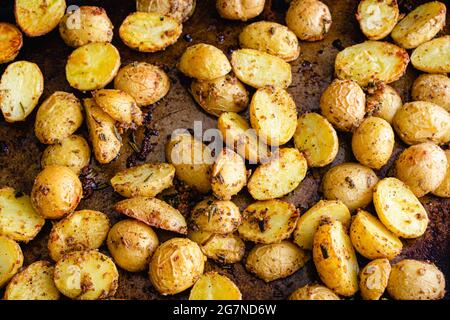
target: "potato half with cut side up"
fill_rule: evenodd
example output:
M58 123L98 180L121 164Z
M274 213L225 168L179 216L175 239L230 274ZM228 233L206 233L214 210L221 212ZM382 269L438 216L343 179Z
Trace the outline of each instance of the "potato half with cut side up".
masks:
M227 277L220 274L216 272L209 272L202 275L192 288L190 293L189 300L242 300L242 295L239 289L234 282Z
M23 44L23 39L21 31L13 25L9 23L4 22L0 22L0 64L7 63L14 60L17 56Z
M397 111L401 108L403 104L402 99L396 90L389 85L383 84L376 89L372 92L369 92L366 96L366 109L367 115L372 116L379 117L385 120L390 124L392 124L395 115Z
M362 269L359 276L360 278L359 286L361 293L362 298L365 300L379 300L383 294L388 284L389 277L391 270L391 266L388 259L383 258L381 259L377 259L370 262Z
M213 260L217 263L222 265L231 264L239 262L243 259L245 252L245 243L237 235L233 234L211 234L211 236L205 243L200 246L203 252L208 258Z
M2 288L19 270L22 266L24 257L21 249L19 245L13 240L5 236L0 235L0 288Z
M316 284L308 284L308 285L301 287L297 289L289 296L289 300L340 300L339 296L336 295L333 291L322 285Z
M419 70L430 73L446 73L450 72L450 35L449 35L434 39L428 42L422 44L414 50L411 56L411 61L414 67Z
M450 150L445 150L445 152L447 159L448 166L447 168L445 177L443 181L439 186L439 187L432 192L435 195L441 197L450 197Z
M397 23L399 16L399 9L396 0L362 0L359 4L356 16L362 32L371 40L379 40L384 38L389 35Z
M144 12L153 12L162 15L171 17L181 22L187 21L193 14L195 10L196 4L196 0L140 0L136 0L136 5L137 11Z
M422 74L414 81L411 92L412 99L419 101L427 101L435 104L440 106L450 112L450 79L448 76L440 74Z
M219 14L223 18L233 20L239 20L246 21L255 17L261 14L264 8L265 0L216 0L216 8Z

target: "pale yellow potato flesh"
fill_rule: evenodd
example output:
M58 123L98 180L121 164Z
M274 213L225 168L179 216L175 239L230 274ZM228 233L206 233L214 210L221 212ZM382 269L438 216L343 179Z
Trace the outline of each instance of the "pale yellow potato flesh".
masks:
M19 245L13 240L5 236L0 235L0 288L2 288L19 270L22 267L24 258L22 251Z
M422 44L414 50L411 56L411 62L416 69L426 72L431 73L450 73L450 35L449 35L438 38L432 40Z
M359 284L361 295L364 300L379 300L383 294L388 284L389 277L391 270L391 266L388 260L384 258L380 259L376 259L370 262L361 270L360 275L360 280Z
M371 40L379 40L384 38L389 35L397 23L399 16L399 9L396 0L362 0L359 4L356 17L359 22L362 32Z
M209 272L202 275L192 288L189 296L189 300L242 300L242 295L239 289L234 282L227 277L220 274L216 272Z

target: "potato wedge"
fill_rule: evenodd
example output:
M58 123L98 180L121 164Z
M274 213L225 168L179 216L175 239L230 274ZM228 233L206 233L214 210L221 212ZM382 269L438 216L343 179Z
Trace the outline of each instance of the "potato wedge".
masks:
M213 260L217 263L223 265L236 263L241 261L244 256L245 252L245 245L243 241L237 235L233 234L211 234L211 236L201 247L202 251L208 258Z
M450 79L448 76L440 74L421 74L414 82L411 91L411 95L413 100L418 101L425 101L433 103L445 109L450 113Z
M427 227L429 219L426 211L420 202L411 190L402 182L395 178L385 178L378 183L374 190L373 200L376 211L380 220L391 232L400 237L407 238L416 238L422 235L425 231Z
M450 72L450 34L439 38L437 38L422 44L414 50L411 56L411 62L416 69L426 72L431 73L446 73Z
M335 73L339 79L350 79L356 81L360 86L365 87L371 84L379 82L390 83L396 81L406 72L406 68L409 62L409 57L407 51L397 46L387 42L375 41L366 41L349 47L338 53L335 62Z
M121 61L119 52L111 43L90 43L74 50L68 59L66 66L66 76L67 80L72 87L81 91L89 91L103 88L113 80L119 69Z
M346 229L349 226L351 221L351 217L350 212L346 206L340 200L321 200L302 215L300 216L293 234L293 240L301 249L310 250L313 248L313 243L314 235L322 219L327 217L341 222Z
M361 270L360 275L360 279L359 286L361 293L362 298L365 300L379 300L383 294L388 284L389 276L391 271L391 267L389 261L383 258L384 259L377 259L370 262Z
M60 296L60 293L56 287L53 279L54 267L48 261L37 261L28 266L22 271L14 276L6 288L4 296L4 300L59 300Z
M162 15L171 17L181 22L187 21L193 14L195 10L196 4L196 0L160 0L156 1L152 0L136 0L136 5L137 11L146 12L154 12Z
M249 205L244 211L242 224L238 229L239 235L245 240L265 244L278 243L283 240L289 238L296 226L299 215L299 211L293 204L278 200L268 200L266 201L259 201Z
M292 79L291 66L281 58L271 55L267 53L252 49L241 49L233 51L232 55L231 62L234 73L241 81L255 88L262 88L266 86L272 86L282 88L286 88L290 86Z
M36 64L26 61L17 61L8 65L0 80L0 108L6 121L9 122L23 121L31 113L38 103L39 99L43 92L44 86L44 79L40 69Z
M337 134L335 130L328 120L319 114L310 112L312 113L305 113L298 118L296 130L294 134L294 140L295 146L304 156L309 167L322 167L331 163L337 155L339 147L339 143Z
M397 23L399 16L399 9L396 0L362 0L359 4L356 16L362 32L371 40L379 40L384 38L389 35Z
M366 95L366 109L367 115L372 116L379 117L385 120L390 124L392 124L395 115L397 111L401 108L403 104L402 99L395 89L388 85L385 84L380 86L375 90Z
M14 60L17 56L23 44L23 39L22 34L18 28L13 25L9 23L4 22L0 22L0 64L7 63Z
M13 240L5 236L0 235L0 288L2 288L19 270L22 266L24 257L21 249L19 245Z
M129 199L123 200L114 205L114 210L120 213L143 222L150 226L182 234L187 234L187 225L184 217L179 211L163 201L155 198L137 197Z
M9 187L0 188L0 234L8 237L16 241L22 241L27 242L33 239L39 232L45 223L44 218L39 215L32 207L30 197Z
M189 300L242 300L242 295L239 289L234 282L227 277L220 274L216 272L209 272L202 275L197 281L191 290L189 297Z
M441 197L450 197L450 150L445 150L446 158L447 156L447 161L448 165L445 177L443 181L439 186L439 187L432 192L435 195Z
M193 209L191 214L190 221L193 230L198 230L220 234L226 234L234 232L242 222L242 218L238 207L233 202L224 200L214 200L213 198L209 198L198 203Z
M233 20L239 20L246 21L255 17L262 13L264 8L265 0L216 0L216 8L219 14L223 18Z
M308 285L301 287L297 289L289 296L289 300L340 300L339 296L338 296L332 291L326 287L321 285L315 284L308 284Z
M76 251L69 253L57 262L55 267L54 276L55 285L61 293L71 299L84 300L91 300L104 299L114 296L118 286L118 271L112 260L107 256L95 250L88 251Z

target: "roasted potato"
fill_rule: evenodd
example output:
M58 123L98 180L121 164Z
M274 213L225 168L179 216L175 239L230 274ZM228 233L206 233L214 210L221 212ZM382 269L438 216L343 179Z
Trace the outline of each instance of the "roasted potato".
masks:
M54 261L58 261L65 255L70 252L97 249L102 245L106 238L110 228L108 216L100 211L86 210L80 210L72 213L63 219L54 224L50 233L47 246L50 256Z
M446 10L445 4L437 1L433 1L422 4L413 10L395 26L391 34L392 39L398 44L404 48L409 49L416 48L421 44L430 40L445 26Z
M34 37L41 36L48 33L58 26L59 23L65 13L66 7L66 0L53 0L55 1L39 0L32 1L26 0L15 0L14 11L16 22L25 34L30 37Z
M379 117L385 120L390 124L391 124L396 113L403 105L402 99L395 89L388 85L385 84L380 86L375 90L366 95L366 110L367 114L372 116Z
M366 258L373 260L373 259L386 258L390 260L394 259L401 251L403 246L401 241L386 228L376 217L365 211L359 210L357 214L353 219L350 229L350 239L356 251Z
M376 211L381 221L391 232L400 237L407 238L416 238L422 235L425 231L429 221L427 213L423 206L411 190L402 182L395 178L385 178L378 183L374 189L373 200Z
M372 200L373 189L378 181L378 177L372 169L357 163L343 163L332 168L324 175L322 183L323 193L326 199L333 200L340 200L352 211L358 208L365 208Z
M183 291L194 285L203 273L204 269L204 265L206 258L203 254L199 246L194 242L185 238L172 238L161 245L157 248L151 260L149 270L149 277L152 284L157 291L163 295L173 295Z
M337 155L339 147L339 143L337 134L335 130L328 120L319 114L310 112L304 114L299 117L294 135L294 139L295 147L303 154L307 161L308 167L322 167L331 163Z
M246 26L240 34L239 37L239 41L242 48L248 48L258 50L278 57L288 62L295 60L298 58L300 51L300 47L296 35L285 26L274 22L264 21L259 21Z
M114 87L127 93L134 98L139 107L147 106L157 102L167 94L170 88L170 81L168 76L161 68L145 62L134 62L120 69L114 81Z
M79 100L71 93L56 91L41 104L36 115L35 126L34 125L35 134L41 143L46 144L54 144L60 142L71 135L80 127L83 122L82 106Z
M136 272L145 270L148 266L151 257L159 244L159 241L157 236L153 229L144 223L133 219L126 219L115 224L108 233L107 242L108 249L117 265L130 272Z
M21 249L19 245L13 240L5 236L0 235L0 288L2 288L19 270L22 266L24 257Z
M309 259L309 255L294 244L286 240L279 243L271 244L258 244L250 251L245 264L247 270L266 282L272 281L287 277L291 275L303 267Z
M89 300L104 299L114 296L118 286L118 272L116 267L112 260L107 256L95 250L88 251L76 251L69 253L57 262L55 267L54 276L55 285L62 294L72 299L83 300Z
M383 258L384 259L377 259L370 262L361 270L360 275L360 279L359 286L361 293L362 298L365 300L379 300L383 294L388 284L389 277L391 270L391 266L388 260Z
M255 17L261 14L264 8L265 0L216 0L216 8L219 14L223 18L233 20L239 20L246 21Z
M448 166L447 168L446 175L443 181L439 186L439 187L432 192L433 194L438 196L441 197L450 197L450 150L445 150L445 152L447 159Z
M339 200L321 200L317 203L301 216L298 221L293 236L293 240L301 249L310 250L313 248L313 238L319 224L322 219L327 217L341 222L346 229L350 225L351 217L349 209Z
M193 14L195 10L196 4L196 0L160 0L156 1L152 0L137 0L136 3L137 11L146 12L154 12L162 15L171 17L181 22L187 21Z
M193 230L199 230L219 234L225 234L234 232L242 222L242 218L238 207L233 202L225 200L214 200L213 198L209 198L198 203L193 209L191 215L191 224Z
M252 98L250 105L250 122L260 138L269 145L273 146L277 146L285 144L291 139L295 132L297 123L297 108L294 100L290 94L284 89L271 87L264 87L256 91Z
M241 261L245 253L245 245L243 241L237 235L233 234L211 234L210 238L204 242L201 246L203 253L209 258L222 265L236 263Z
M389 278L387 289L388 292L391 297L397 300L435 300L442 299L445 294L445 278L443 274L433 263L409 259L405 259L395 264L392 268Z
M289 297L289 300L340 300L340 298L332 291L326 287L321 285L315 284L309 284L295 290Z
M36 64L26 61L16 61L16 62L9 64L0 79L0 108L6 121L9 122L23 121L31 113L38 103L39 99L43 92L44 86L44 79L41 71Z
M34 208L41 216L47 219L59 219L63 217L67 214L75 210L79 203L82 197L82 185L77 175L71 170L64 166L53 165L45 168L36 176L31 193L31 201Z
M262 88L266 86L271 86L283 88L289 87L292 81L291 65L282 59L276 56L271 55L267 53L252 49L239 49L232 52L231 62L234 73L240 80L250 86L257 88Z
M359 22L360 27L365 36L371 40L379 40L384 38L389 35L397 23L399 18L399 9L396 0L362 0L359 4L356 17Z
M191 84L191 92L196 102L209 114L219 117L224 112L240 112L245 110L249 102L249 94L245 87L234 75L229 74L212 80L204 81L194 80Z
M22 34L18 28L13 25L9 23L4 22L0 22L0 34L3 36L0 40L0 64L7 63L14 60L17 56L23 44L23 39Z
M346 233L344 227L340 221L328 219L323 219L314 236L313 247L313 259L318 273L321 279L325 284L329 288L337 294L344 296L353 296L358 290L358 276L359 268L355 253L349 237Z
M265 244L278 243L283 240L289 238L296 226L299 215L299 211L290 203L278 200L269 200L265 201L259 201L249 205L243 212L243 220L242 225L238 228L239 234L244 240Z
M439 147L432 143L423 143L409 147L400 154L395 163L396 177L405 183L417 197L421 197L430 192L432 192L437 189L444 180L448 166L447 158L444 151Z
M37 261L28 266L22 271L14 276L6 288L4 296L4 300L59 300L60 296L60 293L56 287L53 278L54 267L48 261Z
M9 187L0 188L0 234L8 237L16 241L22 241L27 242L31 240L39 233L45 222L44 218L39 215L32 207L30 197Z
M167 16L162 16L161 14L153 12L134 12L127 16L120 27L119 32L120 37L127 46L137 51L150 53L163 50L177 41L182 32L182 24L174 18Z
M111 184L116 192L127 198L140 196L147 197L154 197L162 191L172 186L172 182L175 175L175 167L170 164L163 163L157 164L148 163L141 165L132 167L119 172L111 180Z
M412 88L411 95L414 100L419 101L427 101L435 104L440 106L450 112L450 78L445 75L439 74L421 74L414 82Z
M409 62L409 57L406 50L388 42L374 41L367 41L348 47L338 53L335 62L335 73L339 79L350 79L356 81L360 86L365 87L374 83L383 82L387 84L396 81L406 72L406 68Z
M414 50L411 56L411 61L414 67L419 70L426 72L433 73L446 73L450 72L450 35L449 35L434 39L428 42L422 44Z
M203 274L195 284L192 289L189 296L189 300L242 300L242 295L238 287L227 277L220 274L216 272L209 272L204 274Z
M320 106L322 115L337 129L343 131L351 131L357 128L363 120L365 113L365 105L366 101L364 92L356 82L351 80L343 80L335 79L326 89L323 93L320 100Z
M187 234L187 225L184 217L179 211L163 201L155 198L137 197L129 199L123 200L114 205L114 210L129 217L136 219L150 226L182 234Z
M111 42L113 37L113 26L104 8L93 6L81 6L74 11L70 11L64 15L59 24L59 30L61 37L68 46L76 48L90 43Z
M227 75L231 70L231 66L225 54L220 49L208 44L201 43L188 47L181 57L178 66L179 70L187 76L200 80L213 80Z
M66 66L66 76L67 80L72 87L81 91L89 91L103 88L113 80L119 69L121 62L119 51L111 43L90 43L76 49L72 52L68 59Z
M290 6L286 14L286 23L289 29L291 29L297 36L300 40L307 41L318 41L323 39L330 29L332 22L332 17L328 6L322 2L317 0L292 0Z

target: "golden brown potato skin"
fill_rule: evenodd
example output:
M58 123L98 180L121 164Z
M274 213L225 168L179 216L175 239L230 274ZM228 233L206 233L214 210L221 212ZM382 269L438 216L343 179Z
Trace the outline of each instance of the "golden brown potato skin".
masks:
M1 258L0 288L2 288L19 270L22 267L24 258L21 248L18 243L6 236L0 235L0 247L2 259Z
M440 197L450 197L450 151L448 148L445 152L447 159L448 165L445 178L438 188L433 191L433 194Z
M338 296L331 290L324 286L317 284L308 284L308 285L301 287L297 289L289 296L289 300L340 300L339 296Z
M428 101L440 106L450 112L450 79L448 76L441 74L422 74L414 81L411 94L413 99L417 101Z
M11 24L4 22L0 22L0 33L4 37L0 42L0 64L6 63L14 60L18 54L23 44L23 39L22 34L18 28Z
M264 8L265 0L216 0L216 8L222 18L233 20L239 20L246 21L253 18L257 16L262 12Z
M380 86L375 90L369 93L366 97L366 111L368 115L379 117L385 120L390 124L391 124L396 113L398 109L402 107L403 103L401 98L395 89L388 85L385 84Z
M360 279L359 286L361 293L362 298L365 300L379 300L383 294L388 284L389 277L391 270L391 265L387 259L377 259L370 262L361 270L360 275Z
M195 10L196 4L196 0L160 0L156 1L152 0L137 0L136 3L137 11L148 12L153 12L157 13L174 18L182 22L187 21L191 17Z

